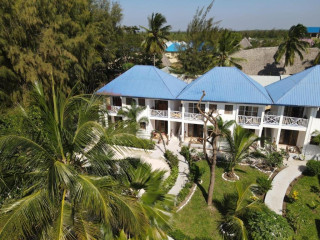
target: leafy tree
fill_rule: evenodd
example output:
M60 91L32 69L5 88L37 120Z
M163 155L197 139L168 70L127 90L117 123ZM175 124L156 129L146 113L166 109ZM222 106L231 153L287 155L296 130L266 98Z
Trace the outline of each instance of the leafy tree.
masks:
M295 54L298 54L301 60L303 60L303 57L302 52L306 51L309 44L306 42L301 40L301 37L302 38L306 35L307 31L306 27L301 24L299 24L292 26L289 30L288 34L285 38L283 42L279 45L278 49L274 56L274 59L277 64L280 61L283 56L285 56L285 66L289 66L288 65L292 66L294 63Z
M228 175L233 178L235 177L234 168L236 164L240 162L244 159L249 156L250 152L249 151L250 148L253 144L254 143L260 139L253 133L243 128L239 125L236 125L233 130L233 134L226 135L226 139L228 144L228 148L227 152L229 153L229 171Z
M141 26L146 32L146 36L144 42L143 40L142 46L145 48L146 52L152 53L154 57L153 64L155 66L155 59L156 54L160 54L163 53L166 47L165 41L168 40L169 32L171 29L171 25L162 26L167 22L165 17L162 14L158 13L152 13L151 17L148 18L149 28L148 28Z
M245 60L246 59L232 57L231 55L240 50L240 46L239 44L241 40L241 35L227 30L224 30L219 40L216 48L213 48L213 52L210 56L211 60L211 64L209 65L209 69L216 66L226 67L235 66L240 69L242 69L241 65L238 63ZM210 41L214 41L216 39L214 39Z
M167 219L167 213L161 206L162 197L151 191L140 197L130 188L125 184L126 174L122 171L121 162L112 160L113 152L112 144L125 144L129 141L139 141L134 136L136 132L136 125L125 122L120 122L107 128L97 121L101 114L100 110L101 101L95 97L74 94L74 89L67 97L61 90L56 91L53 82L50 96L44 93L44 89L40 83L36 83L32 95L32 105L38 109L38 119L28 115L28 111L21 106L21 113L28 126L33 131L22 131L20 135L8 133L0 137L1 167L1 178L0 193L6 192L7 196L0 212L0 239L94 239L98 238L112 239L114 235L118 235L121 228L129 236L138 239L146 238L155 239L152 234L160 232L162 235Z
M138 118L140 113L144 111L147 108L142 106L137 105L135 101L132 101L131 105L129 108L128 106L124 107L119 110L118 114L123 116L127 118L130 121L137 123L148 123L149 121L150 120L146 117L144 117Z
M204 120L204 132L203 147L203 151L206 160L210 168L210 181L208 191L208 195L207 202L208 206L212 206L213 195L215 180L215 170L218 151L218 143L221 137L225 137L230 135L230 131L229 128L236 122L232 121L225 121L219 116L214 116L214 111L213 109L208 112L203 112L200 107L202 100L205 95L205 91L203 91L203 94L198 103L197 107ZM213 150L212 155L210 158L207 152L207 142L211 145ZM213 127L208 135L208 129L207 125L209 121L213 126Z
M248 231L245 222L246 218L246 214L249 209L255 209L253 208L259 209L259 205L257 205L257 198L250 201L248 199L251 194L250 188L253 185L246 183L243 184L239 182L235 183L236 193L230 194L224 194L224 198L221 202L217 202L217 205L223 215L223 219L220 223L219 229L221 233L225 239L242 240L248 240Z

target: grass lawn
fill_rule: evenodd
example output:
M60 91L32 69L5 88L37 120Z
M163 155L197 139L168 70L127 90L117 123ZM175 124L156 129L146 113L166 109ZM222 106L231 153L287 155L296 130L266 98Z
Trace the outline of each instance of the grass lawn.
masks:
M202 177L203 182L202 185L203 187L202 191L198 188L189 203L179 212L174 215L174 228L181 230L185 234L191 237L195 237L218 240L222 239L217 229L222 216L217 209L209 210L206 203L204 195L207 191L209 183L210 171L206 161L201 161L197 163L199 167L205 169L204 175ZM224 193L231 193L235 191L234 187L234 183L223 180L221 176L224 171L223 167L216 167L216 178L214 194L214 200L221 200ZM256 178L265 174L257 170L248 166L236 166L236 174L240 177L240 181L244 181L255 182Z
M304 176L296 182L291 191L291 193L294 191L298 191L298 199L296 202L287 204L287 209L293 213L297 218L301 219L300 229L299 229L295 239L320 239L320 204L319 204L320 198L320 193L315 193L311 191L312 186L316 187L320 190L320 179L316 176ZM314 211L310 207L310 203L312 206L312 201L319 205ZM318 230L316 229L318 225Z

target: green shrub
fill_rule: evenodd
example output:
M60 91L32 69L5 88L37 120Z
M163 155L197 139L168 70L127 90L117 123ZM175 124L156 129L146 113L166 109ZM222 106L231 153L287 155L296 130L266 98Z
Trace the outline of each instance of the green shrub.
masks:
M282 166L283 162L283 155L279 152L272 152L268 154L266 160L266 164L271 167L278 167Z
M177 156L178 155L172 154L174 153L169 150L166 150L164 154L165 159L166 158L168 165L169 163L170 168L172 168L178 166L179 162L179 160Z
M309 160L306 165L307 167L307 173L311 175L319 175L320 173L320 161L314 160Z
M180 230L174 230L170 232L169 233L168 235L176 240L210 240L213 238L201 238L199 237L193 238L186 235Z
M272 181L270 178L269 180L267 176L261 176L256 179L256 182L258 186L258 190L260 194L264 194L268 192L268 191L272 189Z
M191 188L194 185L190 182L187 182L183 188L182 188L177 197L177 204L178 204L185 200L185 199L189 193Z
M139 138L137 141L137 138L134 136L126 136L126 139L121 139L121 141L119 141L115 140L115 145L123 146L128 147L138 148L142 149L153 150L155 147L155 142L149 139L143 139Z
M185 146L184 145L181 149L180 153L186 160L189 165L190 166L192 158L191 157L191 153L189 147Z
M261 240L272 240L276 239L279 240L292 239L294 233L292 229L286 219L280 215L277 214L266 207L263 207L262 210L257 210L253 209L249 210L246 216L246 226L248 234L250 239Z
M163 186L163 190L164 188L165 192L167 192L173 187L176 181L178 176L179 170L177 166L174 166L171 170L169 177L164 181Z
M194 164L192 164L189 169L190 172L188 177L189 181L195 182L195 183L199 182L201 177L205 171L205 170L201 168L200 169L198 165Z

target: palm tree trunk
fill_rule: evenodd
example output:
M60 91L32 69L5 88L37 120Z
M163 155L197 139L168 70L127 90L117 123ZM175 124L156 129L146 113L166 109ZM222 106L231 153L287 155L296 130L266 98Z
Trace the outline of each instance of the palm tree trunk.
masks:
M207 202L208 206L212 206L213 195L215 180L215 171L217 155L217 143L218 137L215 137L213 143L213 154L210 167L210 182L208 190L208 195Z
M155 67L155 54L153 54L153 64Z

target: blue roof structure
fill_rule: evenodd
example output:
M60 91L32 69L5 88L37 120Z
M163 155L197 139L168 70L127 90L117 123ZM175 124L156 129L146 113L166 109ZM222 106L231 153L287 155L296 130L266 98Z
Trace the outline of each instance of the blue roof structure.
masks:
M167 47L165 51L168 52L176 52L183 51L185 50L185 46L184 46L181 44L177 42L172 43L169 47Z
M144 98L167 99L175 99L176 97L187 84L184 82L167 73L166 73L155 67L151 66L140 65L136 65L97 91L96 94L100 95L119 96L137 97Z
M274 83L265 87L276 105L306 106L319 107L320 105L320 65L318 65L313 67Z
M236 103L242 103L268 105L273 103L265 88L248 76L238 69L234 67L216 67L211 70L191 83L178 95L177 99L183 100L187 100L198 101L202 95L202 91L205 90L206 94L202 101Z
M320 33L320 27L307 27L307 32L310 33Z

